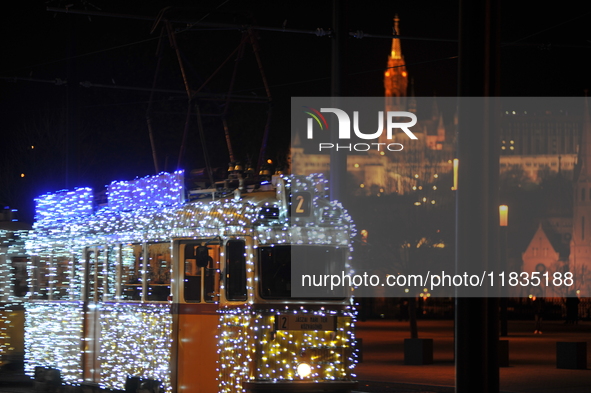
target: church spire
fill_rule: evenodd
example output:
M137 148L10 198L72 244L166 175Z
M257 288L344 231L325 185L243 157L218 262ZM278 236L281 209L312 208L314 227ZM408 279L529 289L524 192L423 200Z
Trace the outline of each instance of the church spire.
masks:
M385 101L385 108L386 112L391 111L399 111L407 109L406 101L408 84L408 76L403 56L401 50L400 38L398 38L400 33L399 28L399 18L397 14L394 18L393 36L395 36L392 41L392 47L390 55L388 57L387 67L384 73ZM383 133L379 141L381 143L388 143L392 141L386 139L385 133Z
M399 36L400 32L399 27L399 18L397 14L394 19L394 30L393 32L395 36L392 41L392 47L390 55L388 58L387 68L384 74L385 97L406 97L407 95L408 78L403 55L402 56L401 45Z
M390 57L393 59L402 59L401 47L399 38L394 38L392 41L392 46L391 53ZM400 20L397 13L394 18L394 26L393 33L395 36L399 36L399 22Z

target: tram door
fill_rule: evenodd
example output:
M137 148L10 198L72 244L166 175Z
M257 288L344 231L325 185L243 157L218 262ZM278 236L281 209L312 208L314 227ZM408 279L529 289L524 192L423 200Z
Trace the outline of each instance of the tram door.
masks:
M219 317L217 313L219 298L220 276L220 261L222 248L219 243L200 241L181 241L177 246L177 253L181 268L178 273L183 284L178 288L177 297L178 301L177 326L177 379L178 393L209 393L218 391L217 370L217 342L215 338L218 333Z
M100 310L99 303L102 299L104 294L104 277L105 273L104 262L104 249L101 247L90 247L85 249L85 276L83 296L84 298L83 315L84 313L82 352L83 373L84 381L98 383L100 378L100 365L99 361L100 347L100 327L99 320Z

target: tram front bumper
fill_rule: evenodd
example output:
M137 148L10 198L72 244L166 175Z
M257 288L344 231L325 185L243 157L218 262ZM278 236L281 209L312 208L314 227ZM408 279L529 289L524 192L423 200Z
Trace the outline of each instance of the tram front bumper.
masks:
M355 381L251 381L243 383L243 388L245 388L248 393L271 392L279 393L288 392L322 392L345 393L357 388L359 384Z

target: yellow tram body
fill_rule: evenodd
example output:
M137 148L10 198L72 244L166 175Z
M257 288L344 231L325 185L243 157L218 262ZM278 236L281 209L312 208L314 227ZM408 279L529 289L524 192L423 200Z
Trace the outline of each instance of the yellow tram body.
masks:
M296 249L337 258L345 265L349 256L352 222L343 209L325 198L324 183L317 177L277 177L270 183L249 191L240 180L238 189L219 197L220 190L185 192L182 171L126 182L114 182L108 187L108 204L96 210L92 190L86 189L48 194L37 199L37 220L28 239L30 290L26 304L25 339L25 371L33 377L40 368L58 370L63 384L132 391L140 386L155 391L200 393L277 391L349 391L354 385L354 311L348 290L336 298L290 298L290 275L291 251ZM292 206L290 199L296 189L309 200ZM193 195L194 199L187 201L185 195Z

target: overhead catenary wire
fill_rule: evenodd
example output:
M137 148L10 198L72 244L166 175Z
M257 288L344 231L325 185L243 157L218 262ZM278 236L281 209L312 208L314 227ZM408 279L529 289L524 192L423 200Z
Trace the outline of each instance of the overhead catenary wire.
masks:
M178 33L193 31L193 26L200 26L216 28L227 30L234 30L243 31L249 29L264 31L271 31L285 33L289 33L321 36L328 36L332 33L331 29L318 28L313 30L309 29L302 29L242 24L234 24L214 22L204 22L203 17L197 21L193 21L181 19L167 19L172 23L178 23L187 25L189 26L178 30ZM423 37L392 34L393 35L367 33L360 30L349 32L350 37L359 38L394 39L420 41L458 43L457 39L450 38L430 37ZM47 11L83 15L118 18L151 21L157 21L159 17L126 14L110 13L99 11L77 10L53 7L47 7ZM501 43L501 47L514 46L529 46L538 47L544 45L544 43L520 43L522 41L590 14L590 13L585 13L530 34L518 39ZM150 38L91 52L75 56L73 58L88 56L147 42L157 40L158 36ZM553 47L576 48L591 48L591 45L558 44L554 44ZM31 68L63 61L67 61L70 58L64 58L55 61L36 64L25 68Z
M47 7L48 11L59 12L64 12L72 14L79 14L137 19L142 20L156 20L153 17L121 14L116 14L94 11L84 11L59 9L52 7ZM165 89L147 89L139 87L106 85L88 82L80 83L85 87L114 88L118 88L130 90L170 93L176 94L180 91ZM413 37L396 35L376 35L369 33L362 33L363 38L384 38L388 39L397 38L403 40L414 40L412 39L448 42L452 42L453 40L434 38ZM201 17L200 21L190 23L189 27L178 31L182 32L187 31L192 31L192 27L199 25L229 29L244 29L247 25L237 25L203 22ZM529 34L519 39L503 44L503 46L516 45L523 40L573 21L589 14L590 13L586 13L543 29L535 33ZM292 33L300 33L322 35L318 33L323 29L310 30L277 28L272 28L261 26L251 26L260 30L276 31ZM62 79L46 80L32 78L6 77L4 79L12 81L23 80L47 83L53 83L57 85L68 83ZM325 77L271 85L272 88L309 83L330 79L330 77ZM76 56L77 57L85 56L110 50L158 39L160 37L153 37L147 40L143 40L128 44ZM411 66L449 60L458 58L456 55L442 58L409 63L404 66ZM237 100L244 99L244 102L265 102L266 100L258 97L246 96L236 96ZM364 70L347 74L349 75L357 75L374 72L386 71L387 67L378 69ZM262 86L250 89L243 89L234 91L234 94L246 91L250 91L262 89ZM219 95L217 99L222 100L227 100L229 95ZM170 21L181 23L187 23L187 21L182 21L172 20ZM348 33L352 36L359 35L359 31L355 33ZM538 45L540 44L530 43L524 45ZM552 45L557 48L560 45ZM214 94L211 98L216 99ZM329 33L330 29L324 32ZM588 48L590 46L580 46Z
M330 29L325 30L321 28L313 30L261 26L207 22L203 21L204 16L197 21L191 21L180 19L168 19L170 22L188 24L188 27L178 30L178 32L194 31L193 26L203 26L244 31L249 28L264 31L272 31L288 33L310 34L319 36L331 34ZM47 11L86 15L151 21L157 21L161 16L156 17L136 15L111 13L96 11L65 9L53 7L47 7ZM367 38L413 40L441 42L458 42L453 39L425 37L402 36L397 34L385 35L366 33L357 31L348 33L350 36L358 38ZM539 47L544 44L536 43L521 43L521 41L573 21L591 13L586 13L543 29L539 31L510 42L502 43L502 47L515 46L532 46ZM87 56L158 39L157 36L152 38L84 54L75 57ZM326 77L271 85L273 88L314 82L331 79ZM405 66L410 66L448 60L457 58L456 55L442 58L409 63ZM583 48L591 48L591 45L567 45L553 44L552 47ZM386 70L388 68L382 68L351 73L347 75L356 75ZM67 60L67 58L61 60L35 65L31 67ZM100 84L88 84L93 87L108 87ZM237 92L262 89L258 87L253 89L242 89Z
M167 18L168 22L188 25L187 27L177 29L176 34L192 31L194 26L200 26L230 30L244 31L251 30L310 35L321 37L329 36L333 33L330 28L303 29L243 24L235 24L215 22L207 22L203 21L204 16L197 21L182 19ZM47 11L81 15L118 18L159 22L162 17L161 12L157 17L148 16L125 14L112 13L97 11L65 9L54 7L47 7ZM395 34L391 35L381 35L369 33L363 33L363 37L372 38L382 38L391 39L396 38L404 40L434 41L451 42L457 42L457 40L440 38L419 37L403 36ZM80 57L92 55L147 42L157 40L159 37L151 37L151 38L100 50L75 56ZM67 60L66 58L60 60L29 66L30 68ZM350 34L354 36L360 32Z

